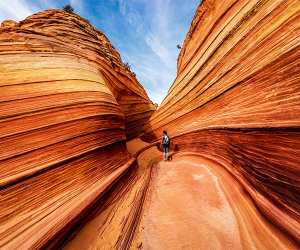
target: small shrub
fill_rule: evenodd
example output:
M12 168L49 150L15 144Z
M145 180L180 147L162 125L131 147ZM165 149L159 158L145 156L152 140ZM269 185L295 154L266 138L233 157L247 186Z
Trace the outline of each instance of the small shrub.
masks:
M179 44L178 43L176 47L179 49L181 49L181 45Z
M69 4L68 4L64 6L63 9L65 11L69 13L74 13L74 8Z
M129 63L127 62L125 63L124 64L125 68L130 71L131 69L131 67Z

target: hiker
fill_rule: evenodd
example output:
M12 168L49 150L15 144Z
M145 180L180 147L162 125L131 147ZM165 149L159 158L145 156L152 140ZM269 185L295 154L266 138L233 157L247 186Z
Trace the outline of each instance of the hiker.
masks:
M167 161L169 158L168 154L169 152L170 143L170 139L167 133L168 132L164 130L163 133L162 141L163 153L164 160Z

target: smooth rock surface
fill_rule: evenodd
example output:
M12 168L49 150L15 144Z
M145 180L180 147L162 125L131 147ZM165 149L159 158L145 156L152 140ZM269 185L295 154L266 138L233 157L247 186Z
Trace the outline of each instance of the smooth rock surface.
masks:
M245 196L243 190L235 180L218 164L197 155L176 155L172 161L158 163L153 170L152 180L146 200L140 226L138 237L142 243L143 249L296 249L296 246L291 243L262 217L249 197Z

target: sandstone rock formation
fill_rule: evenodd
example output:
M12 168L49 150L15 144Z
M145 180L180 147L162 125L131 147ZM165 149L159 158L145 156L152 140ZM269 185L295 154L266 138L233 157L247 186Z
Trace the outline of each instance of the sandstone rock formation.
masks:
M178 75L162 104L151 118L144 139L152 142L161 135L163 129L167 129L173 137L173 142L179 151L193 151L217 162L229 171L241 184L263 215L295 241L300 242L300 134L299 130L300 100L300 7L299 1L203 1L197 11L178 59Z
M42 246L72 225L81 215L126 169L135 162L125 148L125 140L138 135L155 108L143 88L137 81L133 73L126 68L118 54L103 33L93 28L88 22L77 15L58 10L49 10L31 16L18 23L10 21L3 22L0 31L0 120L1 124L0 133L1 140L0 161L0 184L1 188L0 215L1 226L0 233L0 248L34 248Z
M61 245L66 249L297 249L300 245L300 66L300 4L298 0L251 1L241 0L227 0L223 1L203 0L197 10L178 59L177 77L163 102L153 114L155 108L134 76L123 64L118 53L103 34L96 30L85 20L76 15L57 10L43 11L20 22L4 21L0 30L0 99L0 138L0 186L0 248L56 248ZM163 129L167 129L171 137L172 162L161 162L162 156L158 145Z

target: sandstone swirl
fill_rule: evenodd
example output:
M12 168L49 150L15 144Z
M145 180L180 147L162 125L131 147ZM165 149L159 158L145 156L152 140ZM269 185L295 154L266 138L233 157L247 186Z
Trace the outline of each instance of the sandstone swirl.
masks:
M156 111L144 90L121 60L119 55L102 33L96 30L85 20L76 15L57 10L43 11L20 22L4 21L0 31L0 141L0 249L29 248L108 249L299 249L300 243L300 22L300 0L203 0L197 10L178 59L177 76L161 106ZM164 128L171 136L172 161L163 163L158 141Z
M119 54L112 46L104 34L94 29L88 22L77 15L58 10L48 10L31 16L20 22L6 21L2 23L0 31L0 133L1 140L0 153L0 184L1 188L0 215L0 248L34 248L42 246L59 233L72 225L82 214L134 161L126 149L125 140L138 135L155 108L143 88L137 81L134 75L122 62Z
M194 152L213 160L227 169L240 184L266 219L277 227L293 241L300 243L300 94L300 5L298 0L254 1L210 1L202 1L197 11L178 59L178 75L162 104L150 119L148 129L143 138L151 142L161 135L163 129L167 129L173 138L173 142L176 150Z

